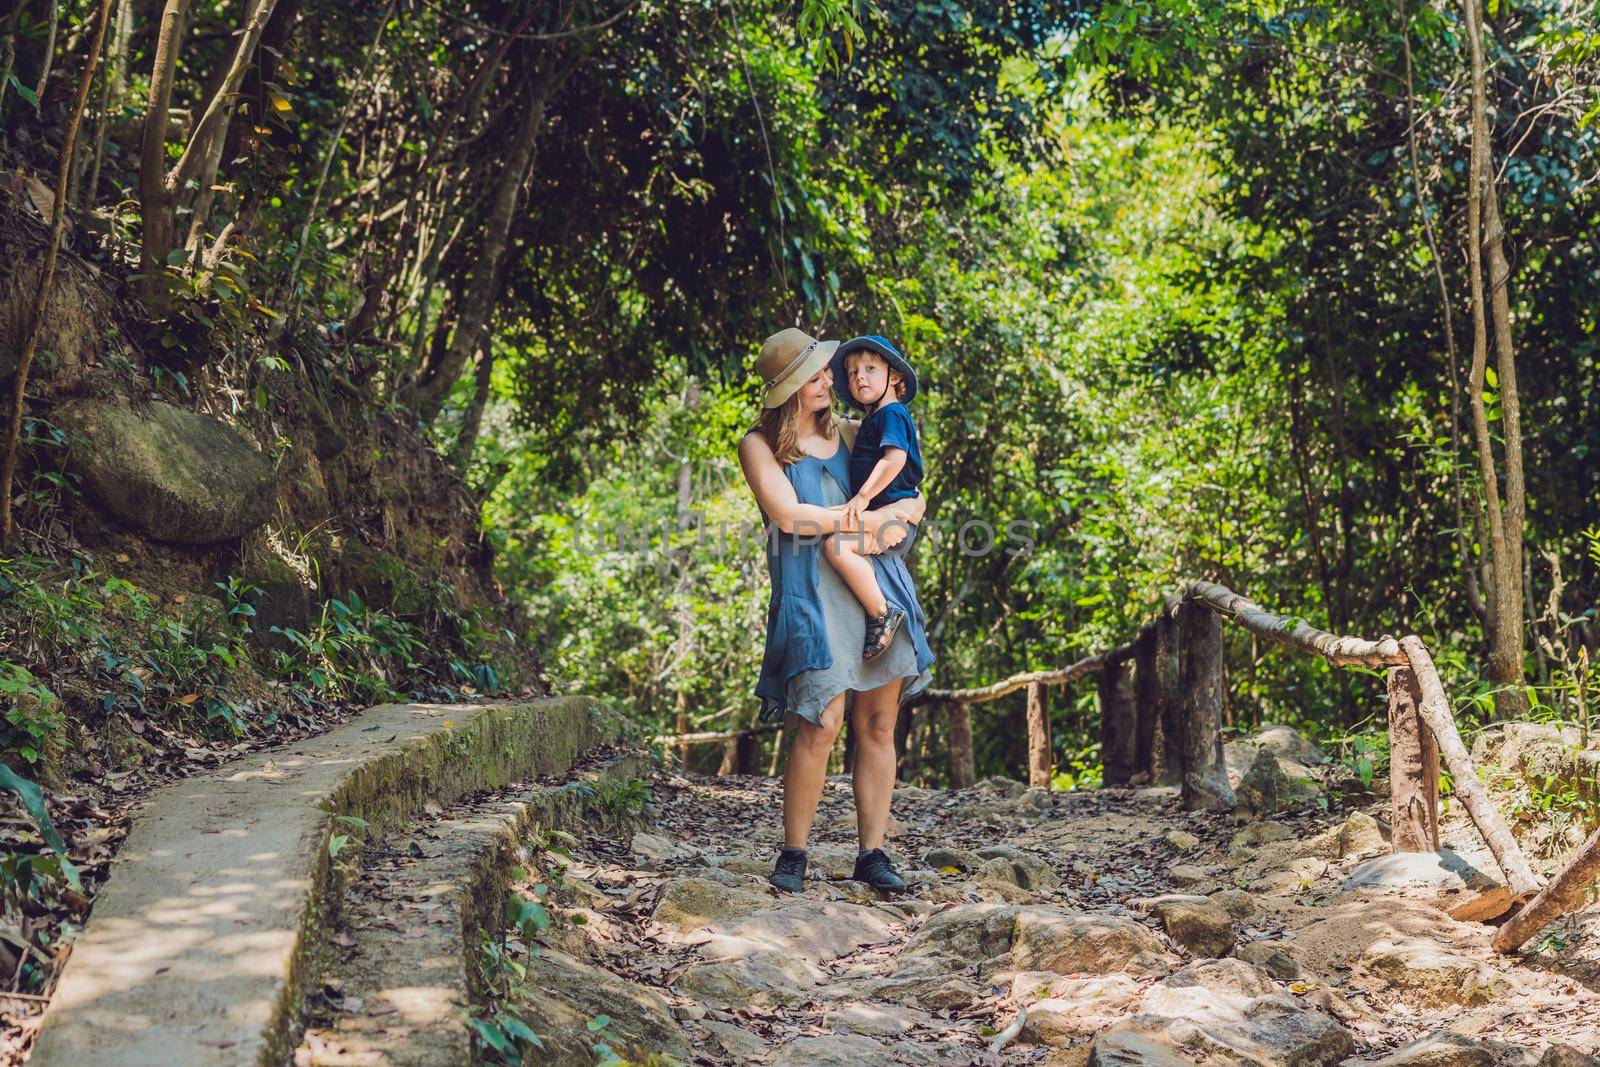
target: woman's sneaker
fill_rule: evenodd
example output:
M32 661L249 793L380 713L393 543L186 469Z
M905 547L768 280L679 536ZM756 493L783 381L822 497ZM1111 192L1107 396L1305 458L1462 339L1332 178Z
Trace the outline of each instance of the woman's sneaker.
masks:
M807 865L807 850L803 848L793 848L785 847L780 850L773 872L768 879L769 883L781 891L792 893L799 892L803 889L804 877Z
M863 658L869 660L875 658L888 648L900 626L906 621L907 611L890 604L881 616L867 618L863 651Z
M882 893L897 893L905 891L908 887L906 882L896 873L886 853L880 847L858 854L852 878L866 883Z

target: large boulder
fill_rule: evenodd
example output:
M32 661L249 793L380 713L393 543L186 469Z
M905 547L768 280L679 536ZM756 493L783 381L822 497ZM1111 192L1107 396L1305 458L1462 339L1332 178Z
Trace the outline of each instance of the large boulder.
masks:
M1117 974L1084 978L1069 978L1052 972L1024 971L1014 975L1011 991L1012 1002L1026 1007L1026 1019L1022 1037L1028 1041L1054 1046L1066 1045L1095 1033L1114 1023L1133 1009L1142 994L1141 984L1127 975Z
M954 907L929 918L902 949L902 958L930 957L944 962L953 970L979 963L986 974L1006 967L1080 974L1105 974L1120 971L1143 974L1164 972L1172 961L1151 931L1126 918L1081 913L1050 905L1020 905L983 903Z
M1385 939L1375 943L1364 952L1360 962L1368 974L1386 983L1407 1000L1432 1006L1471 1006L1493 1002L1517 991L1516 982L1483 961L1455 953L1439 945L1422 941L1392 941Z
M1354 1047L1351 1035L1334 1019L1279 992L1268 977L1239 959L1208 960L1185 968L1151 987L1133 1014L1100 1034L1091 1049L1090 1067L1131 1067L1135 1064L1182 1064L1215 1067L1244 1063L1320 1067L1342 1061Z
M724 885L712 880L698 877L674 878L664 886L653 915L656 922L676 931L687 932L711 925L741 918L775 906L778 902L767 893L757 889Z
M207 544L234 539L267 522L272 513L275 477L273 464L241 430L212 416L189 412L157 400L137 410L124 404L82 399L56 408L49 417L72 438L64 463L81 478L85 494L110 515L156 539L181 544Z

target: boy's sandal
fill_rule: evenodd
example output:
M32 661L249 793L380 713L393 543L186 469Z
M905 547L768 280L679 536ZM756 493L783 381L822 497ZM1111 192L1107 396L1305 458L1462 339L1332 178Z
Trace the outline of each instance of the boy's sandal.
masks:
M867 618L863 650L863 659L873 659L887 649L899 628L906 620L906 613L903 609L890 605L882 616Z

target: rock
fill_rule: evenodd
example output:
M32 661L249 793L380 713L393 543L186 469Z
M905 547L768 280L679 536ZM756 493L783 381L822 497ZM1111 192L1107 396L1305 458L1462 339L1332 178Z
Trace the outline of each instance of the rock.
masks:
M767 952L737 959L693 965L682 971L674 985L676 991L712 1004L738 1008L751 1005L766 1006L793 1006L811 1000L813 988L824 980L825 974L811 962L780 953Z
M1266 871L1263 875L1250 883L1250 891L1264 894L1301 892L1326 875L1329 866L1326 861L1313 858L1304 858L1291 861L1287 866Z
M864 1035L835 1035L799 1038L782 1046L770 1062L776 1067L858 1067L862 1064L883 1063L890 1062L887 1049L877 1041Z
M976 783L976 788L997 793L1008 799L1015 799L1020 797L1028 788L1024 783L1005 776L997 775L987 777Z
M1455 852L1445 849L1438 853L1396 853L1371 859L1356 866L1341 885L1341 891L1366 890L1402 891L1423 888L1455 892L1466 890L1481 892L1494 888L1498 883Z
M1052 972L1022 971L1013 977L1012 1002L1026 1007L1027 1013L1022 1039L1057 1047L1088 1036L1112 1024L1133 1009L1142 994L1140 983L1122 974L1085 978L1069 978Z
M1492 1050L1486 1045L1466 1036L1447 1032L1441 1032L1426 1036L1401 1047L1394 1052L1377 1060L1367 1061L1363 1067L1495 1067L1497 1058Z
M84 491L106 513L156 539L181 544L208 544L235 539L269 521L274 503L275 475L272 463L243 431L218 419L155 401L139 410L121 404L81 399L56 408L50 418L73 438L64 463L81 478Z
M1339 829L1339 854L1342 858L1388 850L1388 839L1374 818L1363 812L1355 812L1348 817Z
M1241 960L1208 960L1182 969L1152 987L1141 1000L1135 1013L1100 1034L1093 1044L1089 1063L1130 1067L1135 1064L1196 1064L1213 1067L1243 1063L1320 1067L1341 1061L1353 1047L1352 1037L1336 1020L1275 991L1267 977Z
M1210 899L1224 908L1237 921L1250 921L1260 912L1255 896L1243 890L1237 889L1224 889L1210 894Z
M715 959L733 959L766 954L774 954L820 964L856 952L861 946L889 940L892 921L876 908L828 901L805 901L713 924L709 927L710 937L696 946L702 955Z
M1161 919L1168 935L1195 954L1208 957L1226 956L1232 949L1236 940L1232 916L1226 908L1208 897L1171 895L1146 902L1149 911Z
M1382 939L1367 949L1361 957L1361 964L1370 975L1388 983L1396 990L1410 995L1406 998L1437 1006L1483 1004L1515 991L1514 982L1484 962L1460 955L1433 943L1418 941L1395 942Z
M1296 981L1304 977L1305 972L1296 953L1298 949L1289 942L1266 940L1236 946L1234 956L1260 969L1273 979L1282 982Z
M1196 849L1200 843L1200 839L1194 834L1181 830L1172 830L1165 835L1164 840L1173 847L1186 852Z
M930 917L901 950L902 959L931 957L964 967L980 961L984 973L992 973L1008 963L1013 968L1087 974L1102 974L1136 968L1147 972L1165 958L1158 940L1145 928L1125 918L1078 913L1051 905L972 904L953 908Z
M1060 886L1060 877L1050 865L1040 858L1018 850L1012 850L1016 855L998 855L988 858L978 870L977 876L980 880L1003 881L1034 892L1046 891ZM989 850L979 850L980 857Z
M1312 765L1326 762L1326 757L1316 745L1298 731L1288 725L1277 724L1265 726L1250 741L1257 747L1271 752L1276 756L1302 764Z
M1206 880L1207 876L1205 870L1196 865L1184 863L1176 863L1168 868L1167 876L1169 881L1176 886L1183 887L1191 886Z
M706 1020L702 1024L711 1035L713 1041L724 1053L738 1061L744 1062L766 1054L771 1050L770 1044L758 1035L735 1025L715 1020Z
M853 1002L824 1012L821 1026L839 1032L861 1034L878 1037L898 1037L917 1026L934 1024L934 1018L926 1012L902 1005Z
M1545 1050L1539 1061L1539 1067L1600 1067L1600 1056L1592 1056L1568 1045L1553 1045Z
M926 866L935 870L950 868L963 872L976 871L984 861L978 854L967 850L943 847L935 847L925 851L921 859Z
M1050 790L1040 787L1029 787L1018 799L1018 809L1037 814L1053 810L1054 804L1051 798Z
M1235 790L1235 814L1248 817L1273 815L1291 805L1293 801L1291 785L1275 754L1265 749L1260 749Z
M630 852L635 858L654 861L677 860L686 858L690 853L678 844L662 835L646 831L634 832L630 845Z
M976 880L968 891L982 901L1001 904L1031 904L1039 902L1039 894L997 877ZM998 864L1005 861L990 861Z
M1266 844L1292 838L1295 833L1287 826L1278 822L1267 820L1260 820L1249 824L1235 834L1230 843L1230 850L1254 848Z
M775 898L758 889L727 886L703 877L674 878L665 884L653 915L655 922L684 933L714 924L742 918L778 905Z
M693 1058L693 1051L671 1014L667 1003L658 993L548 948L528 961L529 975L524 988L533 992L515 1005L518 1013L546 1044L540 1062L565 1063L591 1063L594 1034L587 1029L590 1020L602 1014L610 1017L609 1031L616 1036L615 1051L639 1058L652 1054L666 1054L687 1062Z
M923 958L903 960L899 968L888 977L864 981L858 989L862 999L886 1001L929 1010L949 1010L967 1007L980 997L982 992L976 983L965 977L950 973L948 961Z

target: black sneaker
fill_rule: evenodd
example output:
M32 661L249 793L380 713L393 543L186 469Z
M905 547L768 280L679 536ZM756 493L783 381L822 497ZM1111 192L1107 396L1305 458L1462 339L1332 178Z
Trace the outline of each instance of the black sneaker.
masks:
M874 848L858 855L852 876L854 880L865 882L881 893L897 893L905 891L908 887L906 882L896 873L886 853L880 848Z
M769 883L781 891L792 893L799 892L803 889L807 860L807 850L803 848L793 848L785 847L780 850L773 872L768 879Z

